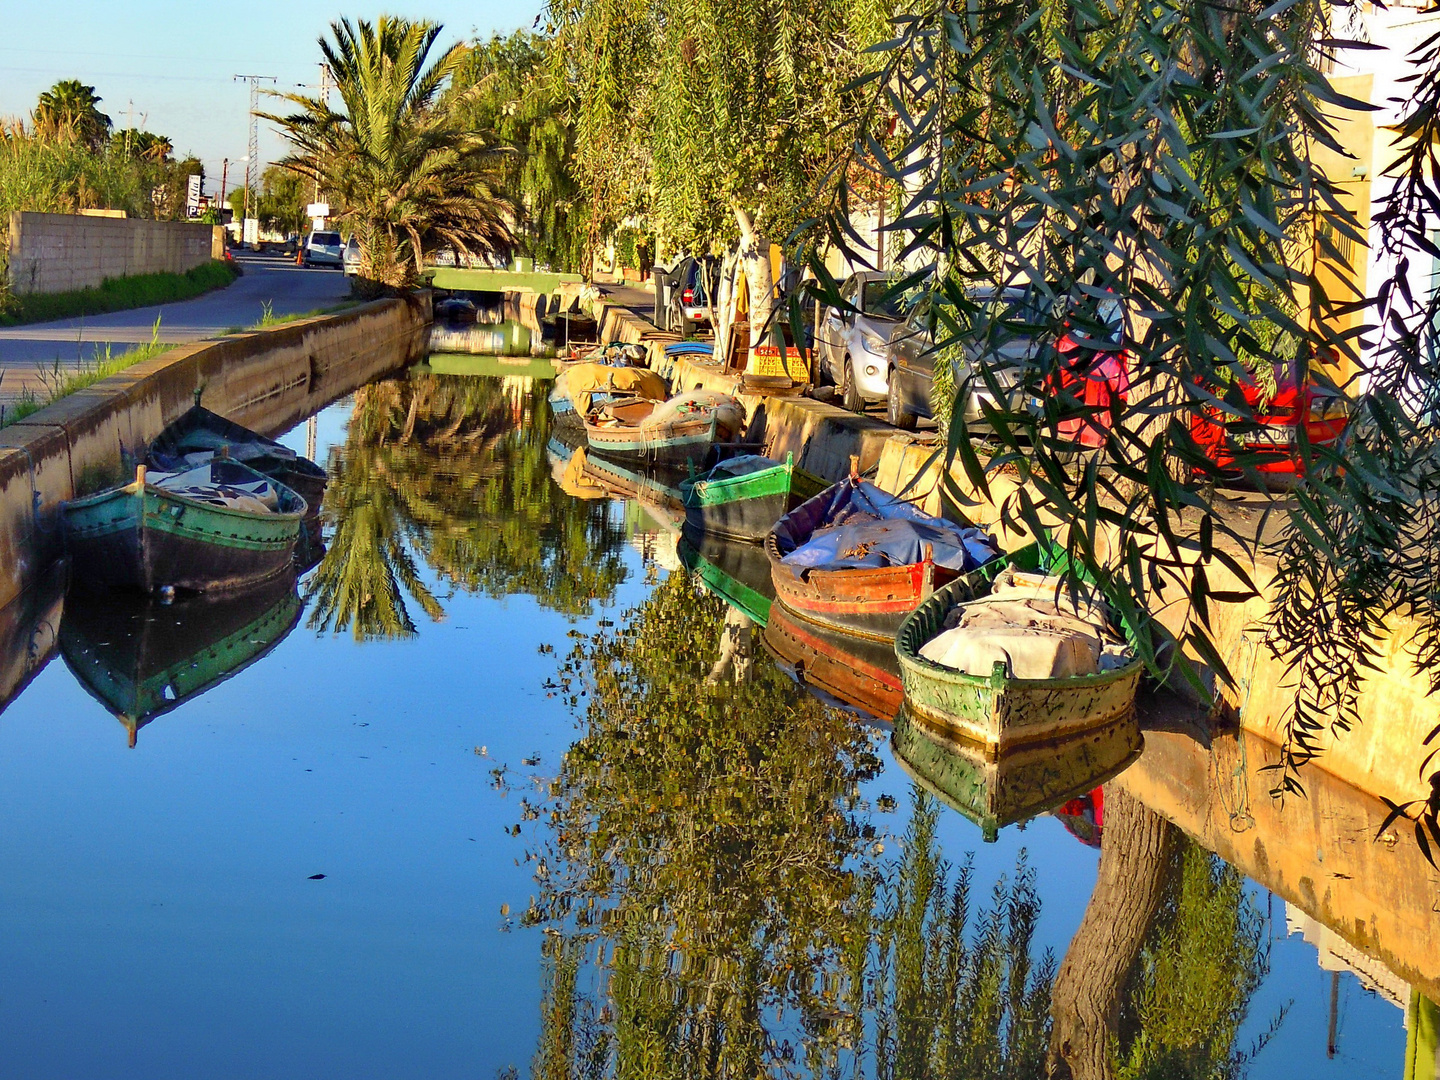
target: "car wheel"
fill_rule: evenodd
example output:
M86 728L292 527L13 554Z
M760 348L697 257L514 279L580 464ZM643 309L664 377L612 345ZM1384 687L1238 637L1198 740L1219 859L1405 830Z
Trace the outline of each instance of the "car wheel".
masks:
M918 416L904 407L893 367L889 373L887 393L887 417L890 424L903 430L912 431L916 428Z
M858 391L853 373L852 360L847 353L843 359L841 374L841 391L843 406L847 410L857 414L864 414L866 406L865 401Z

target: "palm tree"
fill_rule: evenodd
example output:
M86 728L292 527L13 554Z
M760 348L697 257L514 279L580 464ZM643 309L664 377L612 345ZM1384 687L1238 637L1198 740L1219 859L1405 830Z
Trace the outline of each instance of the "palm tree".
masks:
M100 112L98 106L101 99L95 93L95 88L71 79L58 81L50 90L41 93L33 117L38 133L55 137L72 138L97 149L108 135L112 123L109 116Z
M333 39L318 42L343 100L343 111L333 111L325 100L296 94L280 95L300 109L287 117L264 115L280 126L295 148L282 165L316 181L323 193L342 208L336 216L352 224L361 244L361 276L390 288L405 288L422 268L426 253L446 247L468 255L506 255L511 247L513 212L500 190L499 152L461 122L460 108L468 94L441 94L466 57L466 50L458 43L427 64L441 25L381 15L376 23L343 19L331 25Z

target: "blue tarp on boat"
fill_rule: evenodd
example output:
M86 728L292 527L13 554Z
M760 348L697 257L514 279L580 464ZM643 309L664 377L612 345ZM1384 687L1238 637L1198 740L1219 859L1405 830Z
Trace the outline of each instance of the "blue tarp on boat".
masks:
M936 518L866 482L846 482L831 488L821 499L829 498L830 502L817 508L819 526L801 543L782 555L782 562L796 569L850 569L908 565L923 561L926 544L930 546L934 563L963 574L998 556L998 546L984 531Z

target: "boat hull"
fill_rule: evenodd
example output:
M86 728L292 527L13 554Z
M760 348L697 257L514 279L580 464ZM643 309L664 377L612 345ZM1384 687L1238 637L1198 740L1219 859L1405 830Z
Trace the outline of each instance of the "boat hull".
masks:
M935 585L953 579L955 573L927 562L892 567L810 571L801 577L783 563L772 532L765 541L777 600L795 614L818 625L871 640L892 643L903 620L933 591Z
M1132 715L1144 664L1138 657L1119 669L1091 675L1052 679L1011 679L999 663L988 677L971 675L935 664L921 657L918 651L942 630L945 617L953 606L989 592L989 581L1006 560L1002 559L943 587L915 609L898 630L895 647L902 675L907 709L930 726L982 747L991 760L1012 750L1099 729ZM1023 549L1027 554L1012 561L1026 569L1036 561L1032 549Z
M305 506L298 496L287 492L301 509L288 513L258 514L208 505L168 493L147 483L140 491L132 484L66 504L64 514L66 545L77 575L90 585L150 592L167 587L198 592L229 591L268 580L292 569Z
M1141 752L1143 741L1134 712L1065 739L1052 739L1023 748L994 759L986 753L985 748L961 739L915 715L907 707L898 715L891 738L896 761L920 786L981 827L986 841L996 840L1000 828L1049 812L1105 783L1128 767Z
M586 423L585 430L589 448L594 452L616 461L642 467L653 465L681 467L698 466L704 462L716 440L713 428L708 423L700 430L680 431L664 436L653 436L635 430L602 428Z
M787 462L761 471L727 479L698 481L682 485L687 530L696 536L709 536L752 543L762 543L778 520L801 503L823 491L827 485Z

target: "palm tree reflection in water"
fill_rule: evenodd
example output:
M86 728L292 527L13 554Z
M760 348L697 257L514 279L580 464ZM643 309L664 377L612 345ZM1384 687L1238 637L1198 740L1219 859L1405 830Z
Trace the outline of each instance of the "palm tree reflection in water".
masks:
M1157 885L1129 954L1102 970L1120 973L1088 993L1107 1002L1113 990L1117 1016L1093 1057L1051 1055L1052 1029L1075 1007L1076 981L1056 983L1056 960L1033 941L1040 905L1035 872L1024 859L981 900L968 859L957 867L945 861L935 836L940 806L916 787L903 837L879 833L861 788L881 767L876 734L807 695L759 654L743 677L713 677L717 652L748 653L733 637L745 629L685 574L676 572L613 629L580 643L561 669L560 684L581 722L581 733L539 802L522 799L522 818L546 823L530 852L540 892L519 922L545 928L542 1035L529 1071L533 1078L872 1077L881 1080L1043 1077L1052 1069L1079 1077L1226 1078L1242 1073L1248 1056L1235 1050L1237 1032L1266 966L1260 917L1236 873L1165 826L1158 851L1126 854L1135 830L1117 830L1104 855L1111 863L1153 860ZM1097 956L1105 927L1119 930L1115 894L1098 888L1085 917Z
M350 629L356 639L408 637L417 632L406 598L437 622L445 616L443 601L422 579L421 561L451 588L499 597L519 593L534 596L540 604L570 615L588 614L594 601L608 599L626 574L619 550L625 538L604 504L584 504L564 496L552 482L544 452L550 423L544 385L527 379L496 379L416 374L368 386L357 392L345 443L332 454L323 516L332 531L328 549L309 586L311 629L339 632Z

